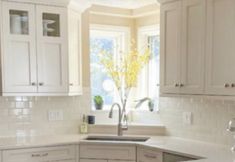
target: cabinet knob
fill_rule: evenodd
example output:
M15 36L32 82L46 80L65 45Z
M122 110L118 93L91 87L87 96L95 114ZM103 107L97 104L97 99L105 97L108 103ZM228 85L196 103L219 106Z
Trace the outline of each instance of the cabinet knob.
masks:
M182 87L185 85L181 83L179 86Z
M144 154L145 157L151 159L157 159L157 156L154 155Z
M231 86L233 89L235 87L235 83L232 83Z
M176 82L175 87L179 87L179 84L177 83Z
M225 88L227 88L231 86L227 83L225 84L224 85Z
M73 86L75 84L71 83L70 82L69 86Z
M39 86L43 86L44 84L45 83L41 82L40 81Z
M36 86L36 83L34 82L31 83L32 86Z

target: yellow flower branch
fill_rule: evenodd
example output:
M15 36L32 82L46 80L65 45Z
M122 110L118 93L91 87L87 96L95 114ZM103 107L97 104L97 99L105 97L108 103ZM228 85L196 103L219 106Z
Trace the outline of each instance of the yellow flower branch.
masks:
M141 70L144 66L144 65L148 63L150 56L150 51L147 47L142 54L135 47L135 42L131 42L130 50L128 53L124 53L120 56L121 58L119 62L118 61L114 61L114 54L107 52L109 51L102 50L99 55L101 64L104 66L107 71L108 75L112 78L118 90L120 91L124 90L125 98L126 100L128 96L131 88L137 86L138 76ZM122 98L122 92L120 92L120 96L123 103L124 100Z

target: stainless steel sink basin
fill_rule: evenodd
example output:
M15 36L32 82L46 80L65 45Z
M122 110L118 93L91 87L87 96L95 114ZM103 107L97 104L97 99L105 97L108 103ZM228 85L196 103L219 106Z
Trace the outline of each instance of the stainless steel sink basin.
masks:
M143 137L127 136L87 136L89 137L85 138L85 140L94 141L125 141L129 142L127 141L134 142L145 142L149 139L151 138L149 137Z

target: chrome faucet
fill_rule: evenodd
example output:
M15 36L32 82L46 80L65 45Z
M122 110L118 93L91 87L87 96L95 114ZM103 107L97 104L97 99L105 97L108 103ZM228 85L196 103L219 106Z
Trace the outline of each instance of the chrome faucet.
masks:
M114 103L111 108L109 114L109 118L112 118L113 116L113 110L116 105L118 109L118 116L119 114L118 119L118 130L117 132L118 136L122 136L123 134L123 130L128 130L127 122L127 118L125 113L124 115L124 111L122 111L120 104L116 103ZM126 123L126 126L123 126L122 121L124 119Z

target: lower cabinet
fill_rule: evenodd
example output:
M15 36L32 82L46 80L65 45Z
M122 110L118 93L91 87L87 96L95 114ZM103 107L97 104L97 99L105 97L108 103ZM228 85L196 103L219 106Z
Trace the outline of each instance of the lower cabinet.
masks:
M80 162L136 162L134 161L120 160L106 160L92 159L80 159Z
M101 144L103 145L96 144L98 145L92 144L82 144L81 143L79 151L80 150L79 154L80 158L80 162L136 162L136 148L135 146L119 145L114 145L106 144L108 145Z
M182 156L180 155L167 153L163 153L163 162L173 162L186 161L197 160L197 159L189 157Z
M138 147L137 150L137 162L163 162L163 159L162 152L160 151L153 150L142 147Z
M80 161L78 162L107 162L107 160L103 160L95 159L80 159Z
M67 145L65 146L46 147L40 148L34 148L24 149L4 150L2 153L2 162L76 162L76 146L74 145Z
M49 161L52 162L78 162L75 160L57 160L55 161ZM47 160L46 162L48 162Z

